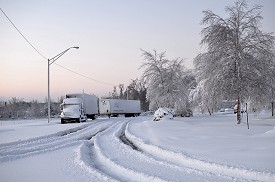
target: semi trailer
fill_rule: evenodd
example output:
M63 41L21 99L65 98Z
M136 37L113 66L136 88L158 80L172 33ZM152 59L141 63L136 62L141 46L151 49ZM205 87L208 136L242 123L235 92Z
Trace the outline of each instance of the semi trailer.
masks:
M124 117L138 116L141 112L140 104L140 100L130 100L112 99L99 99L99 114L102 115L114 116L118 116L119 114L123 114L126 116Z

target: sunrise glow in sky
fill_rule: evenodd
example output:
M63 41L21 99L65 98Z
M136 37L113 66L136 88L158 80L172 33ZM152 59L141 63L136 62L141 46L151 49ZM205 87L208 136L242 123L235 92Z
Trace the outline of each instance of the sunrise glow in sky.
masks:
M203 16L202 11L209 9L226 19L225 6L232 5L236 1L230 0L116 0L58 0L23 0L0 0L1 8L36 49L47 58L51 58L68 48L72 46L80 46L78 50L72 49L58 59L56 63L76 72L85 75L91 79L85 78L53 64L50 69L51 77L51 94L54 99L68 93L82 92L91 93L101 96L107 95L113 89L113 85L123 84L128 85L132 79L139 78L142 73L139 68L142 62L141 49L149 51L155 49L159 52L166 51L167 58L186 58L185 63L186 68L193 68L193 60L198 53L203 51L200 45L200 32L202 28L200 24ZM0 12L0 99L9 99L13 97L23 98L27 100L37 99L43 101L47 95L47 61L30 46L9 22L2 12ZM251 7L255 4L263 5L262 12L262 31L267 32L275 32L275 25L274 21L275 15L275 0L250 0L246 3ZM108 84L103 84L92 80L94 79Z

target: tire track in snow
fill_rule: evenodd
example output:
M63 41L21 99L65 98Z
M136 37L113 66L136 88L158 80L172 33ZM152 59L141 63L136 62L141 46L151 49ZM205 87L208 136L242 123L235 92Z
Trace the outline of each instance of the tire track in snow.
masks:
M20 140L8 143L6 143L0 144L0 153L4 151L5 151L18 148L19 149L22 147L32 146L34 144L32 143L37 143L38 139L41 143L45 140L45 141L49 141L50 138L55 139L56 137L60 137L64 136L69 135L80 130L82 130L89 126L92 123L88 123L90 124L87 124L73 128L68 129L61 131L59 131L55 133L43 136L32 138L31 138L24 140ZM97 121L96 123L98 123ZM94 122L93 124L95 124Z
M76 151L76 154L75 163L80 166L80 168L93 176L93 180L95 178L99 179L96 181L102 181L117 182L117 180L116 180L110 176L99 170L101 168L100 165L102 165L98 162L96 156L95 158L94 145L94 141L93 139L89 141L84 141Z
M119 158L122 153L127 153L127 151L120 150L115 150L114 147L116 148L120 148L120 146L121 142L117 142L116 138L120 137L117 135L127 122L118 122L107 130L96 137L95 136L94 143L94 150L93 155L96 163L95 164L97 169L106 175L117 180L122 181L153 181L151 182L158 181L165 181L158 178L156 178L140 172L132 170L127 166L125 166L118 164L115 160L115 158ZM106 142L106 137L110 139L108 143L103 143L104 141ZM116 156L109 155L107 154L115 154Z
M85 151L79 151L80 155L84 153L86 157L79 157L79 161L88 169L93 171L96 167L99 173L109 178L121 181L192 181L231 181L235 179L233 178L216 174L217 173L212 174L208 172L172 164L162 160L157 160L152 156L132 148L134 147L122 140L125 130L125 128L129 121L125 119L115 124L95 137L93 145L87 145L81 149ZM89 149L90 154L87 154Z
M90 139L98 133L106 129L111 125L110 121L98 122L94 122L78 127L67 130L62 131L57 133L45 136L29 139L22 141L13 142L5 144L0 145L0 163L3 162L29 156L36 154L42 153L55 150L69 146L71 146L81 142L81 141Z
M158 160L160 160L180 166L187 167L215 174L219 174L235 178L249 180L251 180L273 182L275 181L275 173L267 173L250 170L246 169L242 169L235 167L214 163L212 163L193 158L187 156L183 154L172 151L167 150L155 145L145 143L142 139L137 137L129 131L129 124L127 124L125 132L125 137L136 147L140 150L154 157Z
M59 131L55 133L43 136L32 138L31 138L24 140L20 140L12 142L6 143L4 143L0 144L0 151L3 150L5 150L7 148L11 148L12 146L16 146L16 144L20 144L22 145L30 143L34 141L41 140L56 136L64 136L77 131L80 130L81 130L89 126L89 124L87 124L73 128L68 129L63 131Z

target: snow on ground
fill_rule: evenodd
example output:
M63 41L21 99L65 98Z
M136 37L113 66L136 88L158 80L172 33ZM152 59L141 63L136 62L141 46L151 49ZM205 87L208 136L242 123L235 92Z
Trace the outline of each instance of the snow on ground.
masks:
M245 114L241 125L236 124L236 115L228 113L220 113L213 116L203 115L198 115L188 118L175 118L171 120L152 121L154 116L130 118L97 119L83 123L60 124L60 120L54 119L48 124L46 119L37 120L3 121L0 127L0 171L1 181L103 181L251 181L275 181L275 119L269 118L264 115L258 115L250 114L249 119L250 129L247 129Z
M79 124L77 123L73 123L69 125L61 125L60 123L60 119L52 119L49 124L47 119L38 119L36 120L16 120L0 121L0 143L4 143L11 142L19 140L23 140L31 138L38 137L42 136L56 133L56 132L65 130L77 127L80 127L87 124L88 123L83 123Z

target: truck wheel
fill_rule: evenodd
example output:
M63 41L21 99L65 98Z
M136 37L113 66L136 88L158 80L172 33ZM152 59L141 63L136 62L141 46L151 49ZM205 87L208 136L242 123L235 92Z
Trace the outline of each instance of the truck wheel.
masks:
M61 124L65 124L65 123L64 119L61 119Z

